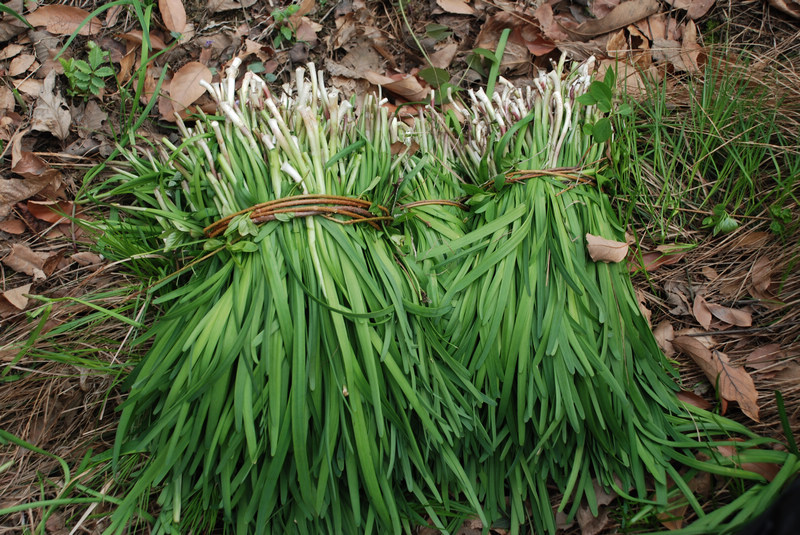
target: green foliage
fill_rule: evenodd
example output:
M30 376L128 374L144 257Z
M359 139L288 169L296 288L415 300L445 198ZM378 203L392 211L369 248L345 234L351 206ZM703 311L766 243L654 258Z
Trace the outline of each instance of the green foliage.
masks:
M615 107L613 101L613 89L616 83L616 77L613 68L609 68L603 81L595 80L591 82L588 92L577 97L578 102L586 106L596 105L599 111L607 115L598 119L593 123L584 124L584 134L591 135L595 143L603 143L610 140L613 133L612 120L614 115L627 116L632 114L633 110L629 104L625 103L620 104Z
M108 60L109 52L102 50L94 41L90 41L88 45L89 51L87 61L71 58L67 60L59 58L70 86L69 90L72 95L83 95L86 99L90 95L99 96L105 85L105 79L114 75L115 73Z
M296 29L292 26L290 18L299 10L299 5L293 4L286 7L273 10L271 14L275 24L278 30L278 34L273 39L273 48L280 48L282 44L287 43L291 44L295 39L295 33Z

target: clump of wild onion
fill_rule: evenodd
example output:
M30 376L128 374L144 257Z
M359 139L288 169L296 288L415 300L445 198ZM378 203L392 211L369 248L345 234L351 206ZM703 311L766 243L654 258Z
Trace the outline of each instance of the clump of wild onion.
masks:
M277 95L249 72L236 92L236 61L221 84L208 87L218 104L218 116L201 116L177 147L165 140L156 159L148 151L128 152L129 167L105 195L134 194L137 204L119 207L129 216L108 224L105 240L116 243L138 241L172 256L160 269L177 273L153 286L154 301L165 313L146 335L153 347L130 375L114 455L147 452L134 485L114 514L112 531L123 531L152 489L161 489L156 532L203 530L222 520L235 533L397 533L428 522L445 531L469 513L480 517L486 527L506 516L513 533L527 523L542 531L556 531L549 497L552 483L565 496L561 505L572 516L583 498L596 510L594 482L627 498L666 509L673 494L681 491L707 528L738 509L706 516L686 484L697 470L754 478L726 461L697 461L698 449L715 458L712 440L736 434L748 437L737 445L745 449L763 442L741 426L677 402L672 372L639 311L625 265L591 263L584 247L587 232L616 240L623 236L606 199L595 183L604 149L582 128L598 119L599 111L576 100L591 84L591 60L566 71L564 60L524 91L505 82L491 97L480 91L446 114L427 107L409 124L390 116L380 100L368 95L360 111L325 86L321 73L298 70L294 85ZM742 495L764 500L776 488L755 486ZM786 462L785 480L798 461L778 453Z
M473 422L464 399L479 395L466 372L423 329L432 314L402 257L395 254L397 231L384 224L403 189L422 169L405 148L394 154L391 145L404 147L410 133L370 96L358 115L312 68L308 78L299 69L295 87L275 97L261 80L249 73L235 92L236 63L223 83L209 88L218 102L219 116L201 118L192 129L183 129L184 142L177 148L166 141L162 161L130 154L133 172L121 174L114 194L132 193L139 197L141 226L128 223L117 230L146 233L155 223L168 248L194 259L179 285L155 300L167 310L150 332L152 348L128 379L131 392L123 407L115 457L123 447L150 453L136 485L114 515L114 529L123 530L145 492L161 486L159 528L184 530L211 524L218 510L237 533L293 530L310 533L408 530L425 515L444 528L437 514L445 501L439 488L449 482L476 500L451 446Z

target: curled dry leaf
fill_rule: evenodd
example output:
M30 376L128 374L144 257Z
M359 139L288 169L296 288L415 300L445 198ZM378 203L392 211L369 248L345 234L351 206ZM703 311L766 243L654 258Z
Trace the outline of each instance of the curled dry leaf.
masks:
M3 264L20 273L24 273L33 277L34 281L43 280L47 277L44 270L45 263L48 259L50 255L33 251L29 247L16 243L12 245L10 253L2 260Z
M0 218L6 217L11 211L14 204L20 201L25 200L50 186L57 188L60 183L61 173L51 168L40 158L32 153L18 150L18 144L12 144L12 164L11 171L25 178L25 180L7 179L0 180Z
M474 13L474 7L470 6L467 0L436 0L437 5L442 8L446 12L456 14L461 14L470 15Z
M23 310L27 307L29 300L25 295L30 293L31 283L19 287L2 292L2 296L12 305L19 310Z
M705 330L709 330L712 319L712 315L708 304L702 295L697 294L694 300L692 310L694 316L700 324Z
M80 8L64 5L45 5L25 17L32 26L44 26L48 32L58 35L68 35L73 33L80 27L79 34L86 36L98 33L102 28L102 24L94 17L81 27L84 21L89 17L90 13Z
M797 0L769 0L770 5L782 11L787 14L792 16L796 18L800 18L800 2Z
M52 69L45 78L34 109L31 124L31 128L36 131L49 132L62 140L68 137L72 120L69 108L60 93L55 88L56 71Z
M587 247L591 259L596 262L600 261L604 262L615 263L621 262L627 256L628 250L628 244L624 242L614 241L587 233L586 235Z
M165 27L172 32L183 33L186 28L186 14L185 9L181 0L159 0L158 5Z
M178 113L187 108L207 91L200 83L200 81L211 82L212 76L211 72L206 66L199 62L194 61L183 65L174 75L171 81L169 91L175 113Z
M397 79L379 74L373 71L365 71L364 76L371 84L378 85L404 99L411 102L421 101L430 93L430 88L422 86L417 78L411 75L401 76Z
M767 257L761 257L754 262L750 275L750 282L749 289L754 298L767 300L772 299L769 289L771 283L772 265L770 261Z
M726 354L715 350L709 350L700 342L693 337L685 336L680 336L673 339L672 343L679 350L691 357L694 362L702 369L712 385L715 385L721 398L730 401L737 401L743 413L756 422L759 421L758 393L756 389L752 378L744 368L732 366Z

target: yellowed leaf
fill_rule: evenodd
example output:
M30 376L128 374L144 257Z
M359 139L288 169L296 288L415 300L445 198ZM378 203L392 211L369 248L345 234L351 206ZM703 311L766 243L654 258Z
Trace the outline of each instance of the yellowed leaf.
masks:
M84 22L89 17L90 13L83 9L66 5L56 5L44 5L25 17L32 26L44 26L48 32L58 35L69 35L76 31ZM102 29L102 24L93 16L90 21L83 25L78 33L85 36L96 34Z
M705 330L709 330L712 319L712 315L709 309L708 304L702 295L697 294L694 300L692 310L694 316L700 324Z
M206 92L206 89L198 82L203 81L210 83L212 78L212 74L208 67L199 62L194 61L183 65L174 75L170 84L169 93L172 100L174 112L178 113L187 108Z
M365 71L364 76L370 83L380 86L385 89L408 101L421 101L430 93L430 88L422 86L415 76L408 75L397 79L379 74L373 71Z
M2 292L3 297L12 305L19 310L23 310L27 307L29 300L24 294L28 294L32 285L31 283L9 290Z
M692 337L684 336L675 337L672 342L675 347L689 356L704 372L712 385L715 385L721 398L730 401L736 401L745 415L757 422L759 421L758 393L756 389L752 378L744 368L732 366L727 355L719 351L707 349L703 344Z
M611 263L618 263L625 259L628 253L628 244L623 242L616 241L586 233L587 248L591 259L596 262L600 261Z
M474 13L474 8L465 0L436 0L437 5L442 8L446 12L456 14L461 14L470 15Z
M186 27L186 22L187 22L185 9L181 0L159 0L158 5L165 27L172 32L183 33Z

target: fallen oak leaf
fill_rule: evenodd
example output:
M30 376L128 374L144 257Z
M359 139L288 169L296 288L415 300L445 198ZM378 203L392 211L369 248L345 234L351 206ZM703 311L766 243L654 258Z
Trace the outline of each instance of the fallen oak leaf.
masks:
M592 260L596 262L600 261L611 263L618 263L625 259L628 253L628 244L624 242L614 241L587 233L585 237L587 242L587 249Z
M44 26L48 32L58 35L69 35L73 33L77 30L80 35L88 36L98 33L102 28L101 22L94 17L84 24L90 13L80 8L64 5L48 5L40 7L25 17L32 26Z
M672 343L676 348L689 356L703 371L711 383L716 386L719 396L724 400L738 402L742 412L754 421L759 422L758 394L752 378L744 368L733 366L725 354L716 350L709 350L699 341L693 337L685 336L680 336L673 339Z

